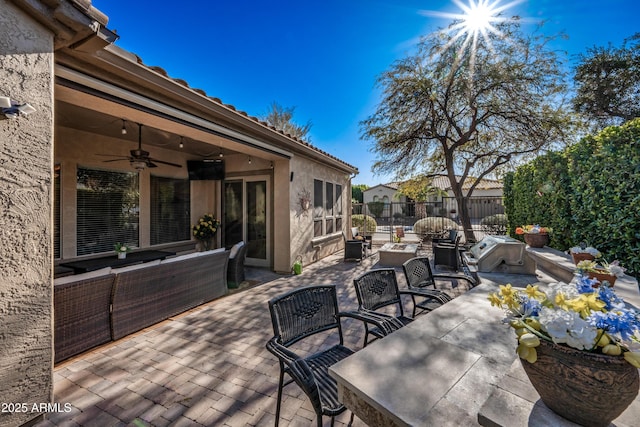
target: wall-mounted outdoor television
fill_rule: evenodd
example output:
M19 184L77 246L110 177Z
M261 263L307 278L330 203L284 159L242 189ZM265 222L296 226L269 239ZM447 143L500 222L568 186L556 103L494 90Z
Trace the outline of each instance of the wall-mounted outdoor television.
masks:
M225 174L224 161L220 159L206 159L204 160L188 160L187 163L188 174L190 180L223 180Z

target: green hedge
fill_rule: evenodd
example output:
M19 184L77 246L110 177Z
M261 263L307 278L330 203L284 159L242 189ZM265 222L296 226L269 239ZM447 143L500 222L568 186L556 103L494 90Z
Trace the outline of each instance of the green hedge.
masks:
M509 234L513 236L515 227L524 224L538 224L554 228L549 245L560 250L565 250L583 241L598 248L609 262L617 258L631 275L638 277L640 273L640 180L640 118L618 127L608 127L597 135L585 137L578 143L561 152L551 152L537 158L508 175L504 181L505 210L509 219Z

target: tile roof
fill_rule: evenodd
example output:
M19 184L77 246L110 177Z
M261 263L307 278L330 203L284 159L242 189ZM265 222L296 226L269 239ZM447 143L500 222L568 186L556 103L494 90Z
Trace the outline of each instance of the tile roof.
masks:
M236 109L233 105L223 103L220 98L209 96L203 89L191 88L185 80L169 76L166 70L158 66L150 66L144 63L139 55L133 53L138 64L173 81L178 84L190 90L208 98L209 100L230 110L250 120L263 126L268 129L285 137L303 146L343 164L357 172L358 168L323 150L301 139L280 130L266 122L241 110Z
M476 188L477 190L499 189L503 188L503 184L500 180L486 179L482 179ZM449 190L451 187L448 176L438 176L433 179L432 185L443 190ZM402 183L403 182L392 182L384 184L378 184L380 185L397 190ZM468 178L463 185L463 189L468 189L472 184Z

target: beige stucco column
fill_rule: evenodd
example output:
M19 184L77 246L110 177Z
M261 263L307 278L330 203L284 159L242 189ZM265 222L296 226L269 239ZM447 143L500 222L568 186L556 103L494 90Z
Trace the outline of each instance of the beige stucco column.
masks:
M273 239L275 243L273 246L273 271L287 273L291 270L292 261L291 245L286 245L281 242L291 242L291 230L290 207L291 203L290 162L287 160L279 160L274 162L273 183L274 190L273 213L274 234Z
M0 426L20 425L40 415L31 405L50 402L52 397L52 243L52 200L53 94L53 34L6 0L0 0L0 96L7 96L19 102L26 102L36 108L36 113L12 119L0 118L0 231L2 252L0 256L0 402L25 404L18 411L0 413Z

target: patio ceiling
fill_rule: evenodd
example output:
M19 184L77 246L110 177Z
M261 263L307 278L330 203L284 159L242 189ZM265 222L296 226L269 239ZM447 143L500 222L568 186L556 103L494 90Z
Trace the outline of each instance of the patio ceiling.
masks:
M175 124L176 132L170 132L153 126L153 120L140 120L140 116L131 119L124 110L122 116L115 116L59 100L55 104L55 126L61 126L85 132L107 136L127 142L130 147L134 148L138 141L138 123L143 124L142 144L144 148L154 146L177 150L200 157L217 157L221 153L225 156L240 153L221 145L216 145L193 138L190 131L182 125ZM123 118L125 122L126 134L122 134ZM183 136L183 148L178 147Z

